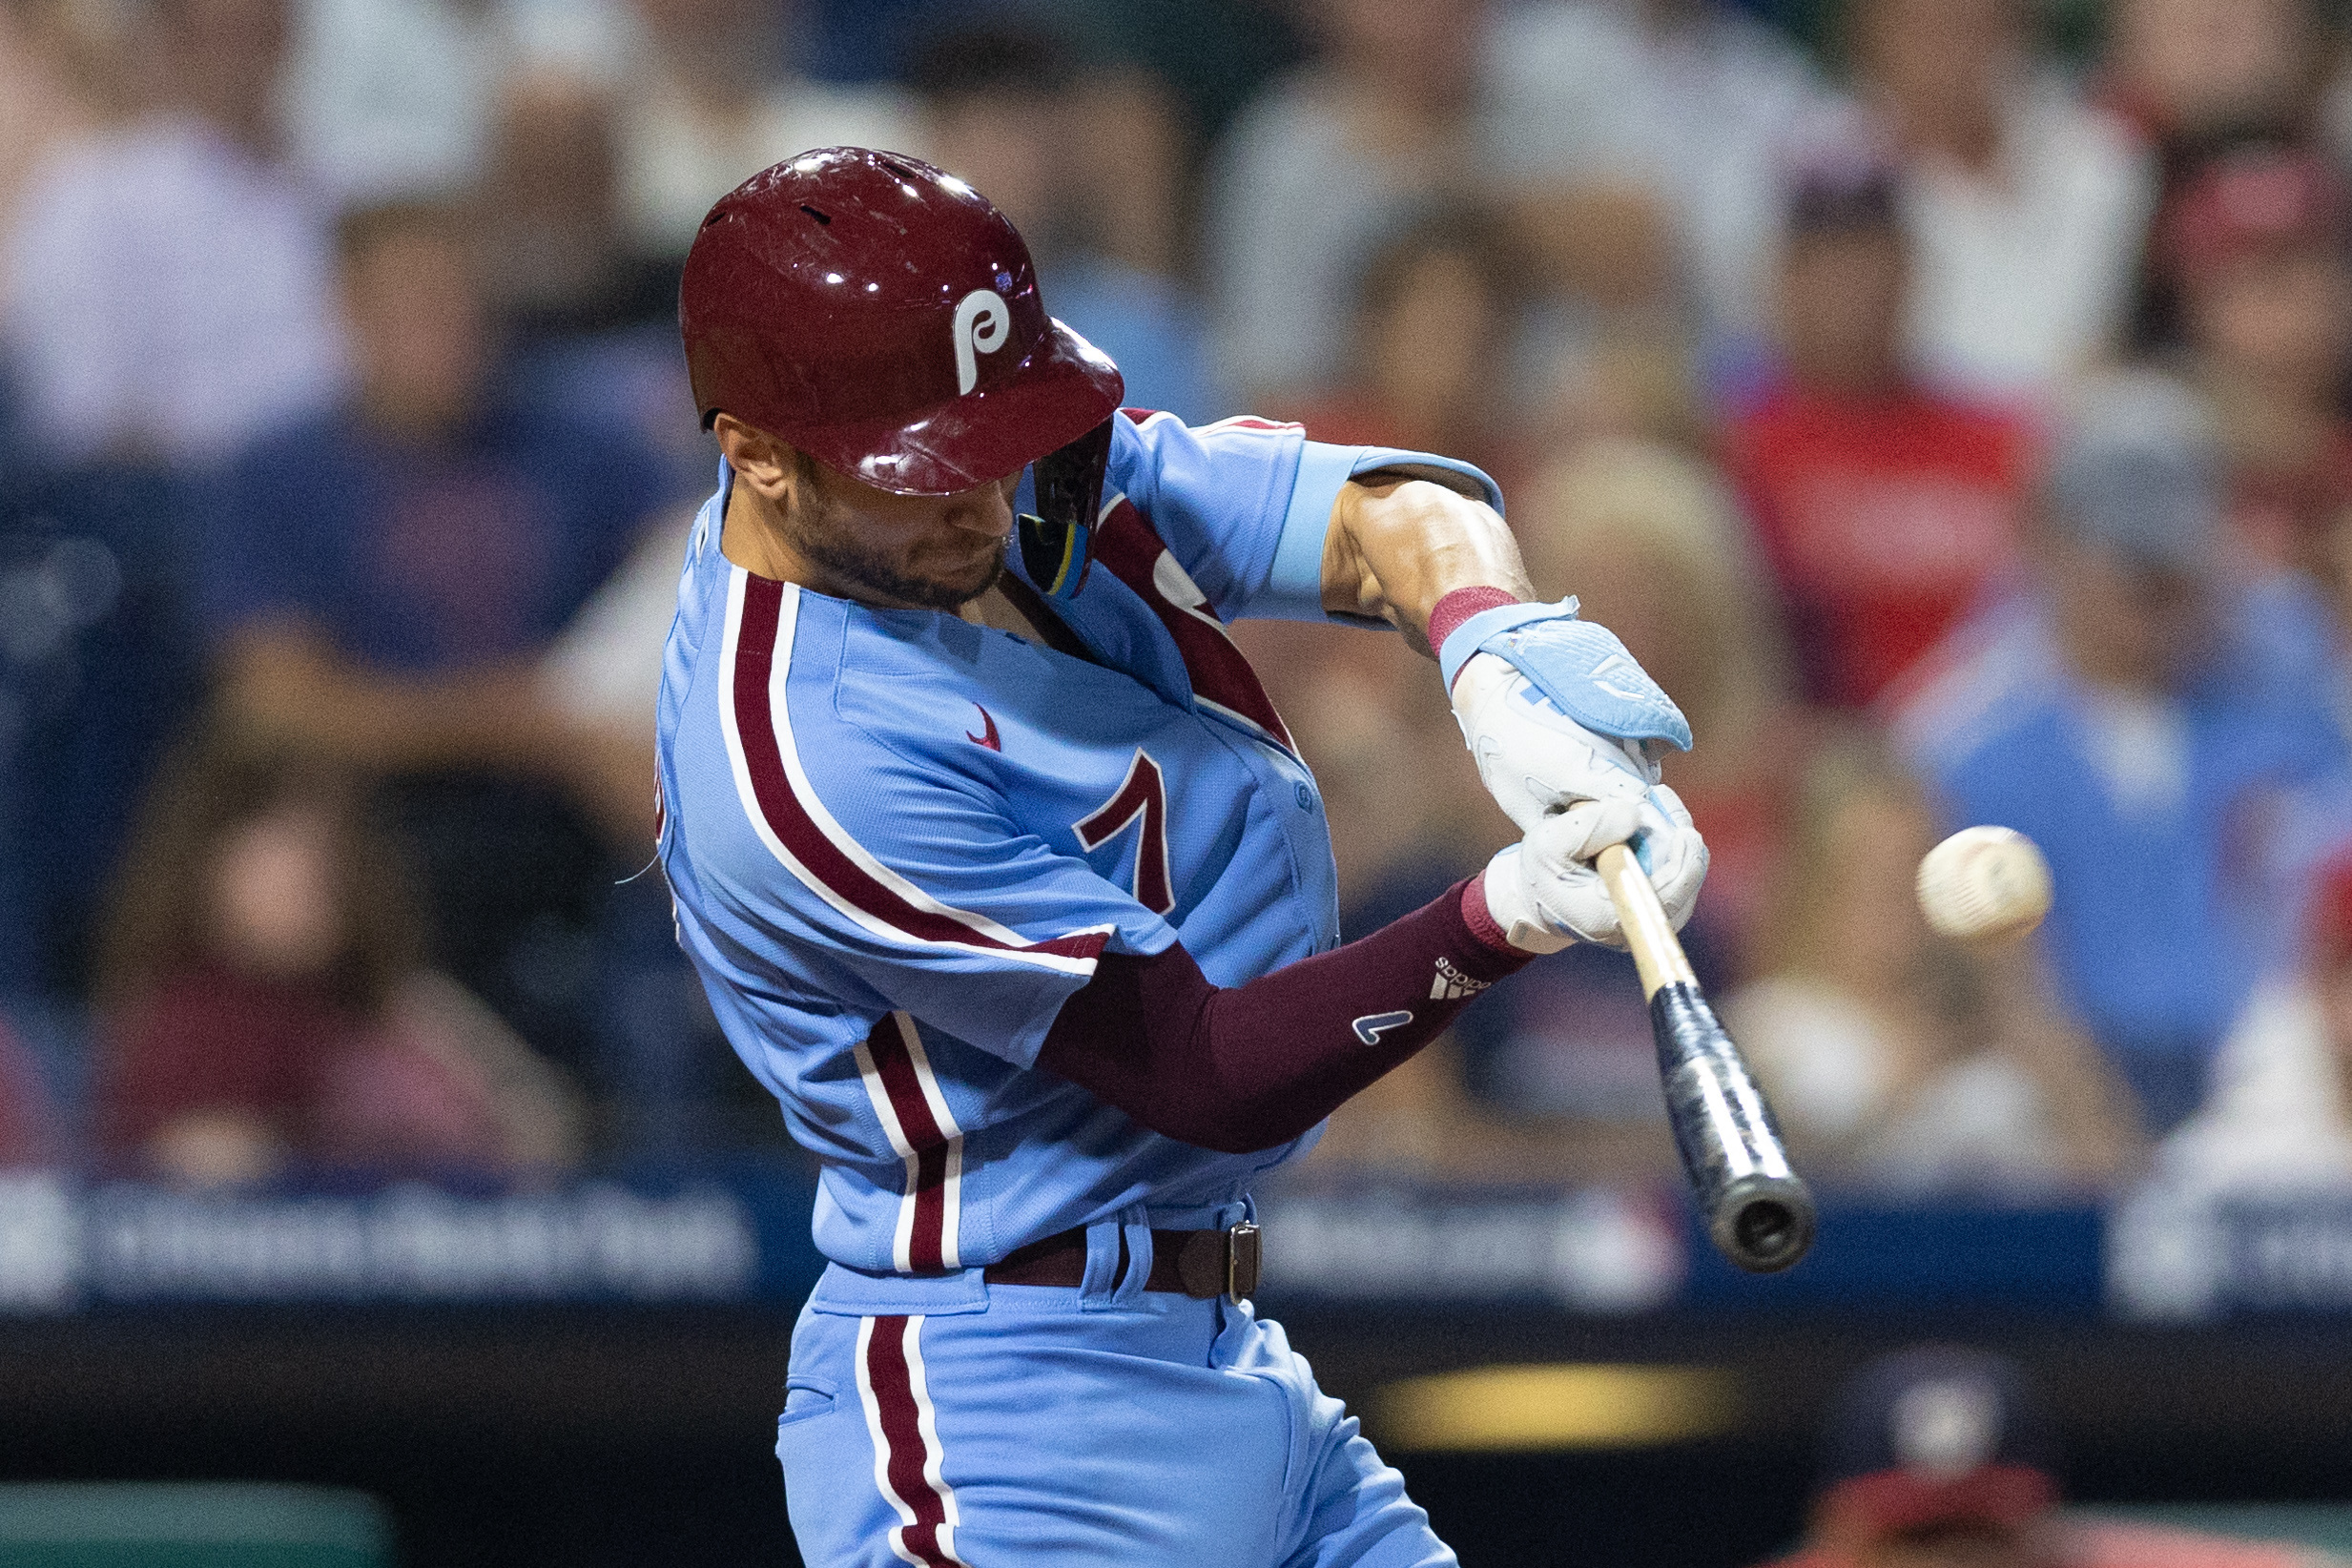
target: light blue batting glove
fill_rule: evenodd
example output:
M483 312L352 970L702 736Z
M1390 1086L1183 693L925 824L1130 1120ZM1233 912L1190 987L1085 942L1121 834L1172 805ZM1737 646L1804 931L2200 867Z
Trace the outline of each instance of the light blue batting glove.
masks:
M1463 666L1479 653L1491 654L1517 670L1543 698L1581 728L1615 740L1636 742L1662 741L1686 752L1692 745L1691 731L1682 712L1607 629L1577 618L1578 601L1572 597L1554 604L1505 605L1469 617L1446 637L1438 654L1448 692L1454 692Z

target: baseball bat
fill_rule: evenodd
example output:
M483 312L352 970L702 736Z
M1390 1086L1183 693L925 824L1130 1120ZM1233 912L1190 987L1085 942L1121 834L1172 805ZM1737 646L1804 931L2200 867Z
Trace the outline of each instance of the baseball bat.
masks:
M1715 1244L1735 1265L1753 1273L1775 1272L1796 1264L1813 1241L1817 1216L1808 1187L1791 1169L1767 1104L1735 1044L1711 1010L1652 885L1625 844L1603 849L1596 863L1621 921L1647 999L1666 1104L1678 1149Z

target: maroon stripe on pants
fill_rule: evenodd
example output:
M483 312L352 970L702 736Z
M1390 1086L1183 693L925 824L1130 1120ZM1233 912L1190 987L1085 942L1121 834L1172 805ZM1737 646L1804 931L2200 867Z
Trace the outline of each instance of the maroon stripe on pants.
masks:
M1101 934L1065 937L1039 942L1010 943L989 937L946 915L919 909L869 874L822 830L791 786L774 724L770 687L776 653L784 584L747 573L730 694L753 792L770 830L798 862L841 898L872 917L914 938L1007 951L1033 951L1088 959L1099 956L1107 938Z
M901 1029L908 1027L896 1013L880 1020L867 1045L908 1145L917 1153L912 1194L916 1209L909 1238L909 1269L922 1272L944 1268L944 1245L946 1150L949 1138L933 1114Z
M960 1568L959 1561L941 1546L938 1531L946 1522L945 1502L925 1476L925 1452L905 1342L913 1328L908 1316L876 1316L869 1338L867 1371L886 1448L885 1472L892 1492L915 1513L915 1522L897 1528L905 1551L921 1563L946 1568Z

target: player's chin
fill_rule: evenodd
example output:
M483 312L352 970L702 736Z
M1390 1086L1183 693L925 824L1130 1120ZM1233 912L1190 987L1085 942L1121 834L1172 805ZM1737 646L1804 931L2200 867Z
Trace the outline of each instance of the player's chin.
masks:
M998 542L983 550L977 560L944 568L935 568L924 578L925 603L930 608L952 610L980 597L995 585L1004 569L1006 556L1003 545Z

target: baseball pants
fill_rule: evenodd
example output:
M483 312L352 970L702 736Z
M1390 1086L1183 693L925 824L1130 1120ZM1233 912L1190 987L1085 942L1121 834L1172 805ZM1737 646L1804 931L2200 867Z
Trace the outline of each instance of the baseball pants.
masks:
M793 1340L788 1393L777 1439L791 1521L805 1560L828 1568L1166 1565L1204 1568L1414 1568L1457 1561L1337 1400L1323 1394L1279 1327L1240 1305L1103 1284L1065 1288L985 1284L977 1269L941 1281L878 1278L834 1267L801 1314ZM1113 1249L1118 1228L1096 1228Z

